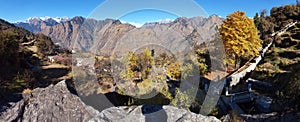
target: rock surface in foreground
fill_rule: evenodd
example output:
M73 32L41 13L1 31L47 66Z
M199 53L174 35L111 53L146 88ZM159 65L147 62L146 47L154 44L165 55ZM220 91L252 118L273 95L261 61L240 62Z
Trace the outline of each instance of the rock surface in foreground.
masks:
M20 101L16 103L12 103L12 106L0 114L0 122L4 121L8 122L13 121L33 121L31 122L40 121L63 121L67 122L86 121L92 120L93 121L155 121L168 121L172 122L177 121L193 121L197 122L201 121L210 122L219 121L217 118L204 116L199 114L195 114L187 111L183 109L179 109L171 106L152 106L146 105L142 106L118 107L114 107L103 110L105 111L100 112L91 107L86 105L75 95L70 92L67 87L66 83L63 81L55 85L51 85L46 88L38 88L32 91L32 93L23 95L24 98Z

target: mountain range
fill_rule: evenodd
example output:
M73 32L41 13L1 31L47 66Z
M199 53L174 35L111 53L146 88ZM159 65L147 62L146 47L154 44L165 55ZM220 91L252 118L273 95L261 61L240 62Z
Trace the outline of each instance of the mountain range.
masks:
M54 18L46 16L47 17L31 17L26 20L27 21L21 22L19 22L13 23L17 26L22 27L30 31L35 33L39 32L46 26L53 26L58 24L62 22L68 21L70 19L67 17L58 17Z
M155 22L147 23L140 27L139 28L127 23L123 23L119 20L108 19L102 20L98 20L77 16L73 18L52 18L46 17L42 18L34 17L29 19L25 22L13 23L17 26L22 27L32 32L45 34L50 37L54 42L64 48L72 50L88 50L99 54L110 55L117 46L119 50L127 49L128 44L135 44L134 48L138 46L145 45L145 43L158 43L163 46L180 47L184 48L186 46L180 46L183 44L183 40L188 40L188 44L201 44L202 42L209 41L216 31L216 26L222 23L223 19L216 15L212 15L208 18L202 17L196 17L190 18L182 17L175 20L166 22ZM180 51L182 49L175 49Z

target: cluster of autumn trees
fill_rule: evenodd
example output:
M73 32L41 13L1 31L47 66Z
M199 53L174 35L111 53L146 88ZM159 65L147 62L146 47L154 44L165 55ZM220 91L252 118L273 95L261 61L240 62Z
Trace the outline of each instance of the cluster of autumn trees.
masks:
M155 97L148 100L132 99L128 105L135 104L143 104L147 103L156 104L169 104L170 101L174 105L178 107L183 107L189 109L191 103L187 103L188 101L191 102L190 97L184 92L179 89L179 87L175 87L173 92L169 89L174 89L169 87L168 83L173 81L179 83L184 81L181 80L187 78L194 73L205 73L207 69L207 65L205 63L205 59L201 57L207 53L198 50L197 56L198 55L197 59L194 63L187 56L184 61L178 61L178 59L175 59L174 55L163 53L155 55L155 50L150 50L147 48L140 53L136 52L129 52L121 59L125 65L125 69L120 73L121 79L127 82L135 83L134 87L139 93L136 95L140 95L141 93L145 93L154 86L156 86L155 90L159 92ZM118 92L121 94L128 91L122 91L133 87L129 86L124 89L120 88ZM193 71L200 68L203 72ZM194 68L198 66L199 68ZM121 83L117 85L121 85Z
M223 41L226 52L226 63L230 65L234 65L237 69L242 60L247 60L258 55L260 50L263 42L260 38L259 31L256 27L254 20L246 16L244 12L238 11L227 16L223 23L219 29L219 33ZM161 54L157 59L153 56L152 52L148 48L141 54L134 54L133 52L129 52L127 56L127 62L128 64L126 68L126 73L129 77L125 78L132 81L136 80L142 81L148 78L148 76L153 65L158 64L162 65L167 68L166 74L173 79L180 79L182 74L183 67L181 62L175 62L174 57L170 57L165 54ZM203 75L206 73L209 65L207 64L210 56L206 56L207 52L202 52L198 49L195 49L197 56L199 72Z
M129 51L125 57L126 70L122 73L123 79L124 79L136 82L141 82L147 79L149 79L149 76L152 69L153 71L154 66L158 68L162 68L166 69L165 73L169 78L180 81L183 77L187 75L186 73L190 73L192 72L186 72L190 70L194 70L194 69L190 61L177 61L173 55L169 55L165 53L162 53L157 56L154 56L154 51L156 50L151 50L151 52L148 48L142 51L142 53L138 54ZM208 67L206 64L209 57L208 55L207 57L207 52L198 50L197 49L196 54L197 61L194 61L193 65L198 66L195 70L198 69L200 71L196 71L200 74L197 75L204 75L207 71ZM187 57L186 60L190 60Z
M149 49L145 49L142 54L136 54L132 52L128 52L127 56L127 68L126 66L127 75L130 77L124 78L133 81L137 81L135 82L142 81L148 79L148 76L152 67L154 64L154 58Z

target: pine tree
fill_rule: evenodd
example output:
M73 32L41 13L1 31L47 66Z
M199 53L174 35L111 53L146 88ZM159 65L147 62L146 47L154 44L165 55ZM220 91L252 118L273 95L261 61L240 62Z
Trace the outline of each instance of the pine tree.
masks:
M257 28L255 26L254 21L246 16L244 12L238 11L227 16L220 28L220 34L225 46L227 61L227 63L235 64L236 68L239 64L242 58L243 59L247 59L251 57L255 56L259 54L259 50L261 47L262 42L259 37Z
M261 23L260 18L258 13L256 13L253 19L254 19L255 26L258 28L260 24Z

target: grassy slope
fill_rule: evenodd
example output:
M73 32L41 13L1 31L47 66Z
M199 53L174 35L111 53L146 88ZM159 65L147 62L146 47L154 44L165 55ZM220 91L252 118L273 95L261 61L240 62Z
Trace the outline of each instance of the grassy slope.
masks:
M258 91L262 94L267 94L268 96L272 96L275 100L281 104L281 109L291 109L289 108L295 109L297 108L300 95L300 70L299 72L300 66L299 62L300 60L300 23L298 23L275 41L275 43L271 49L271 50L267 52L266 56L261 64L257 67L255 71L252 75L252 77L273 84L274 90L269 93L265 93L264 91Z

